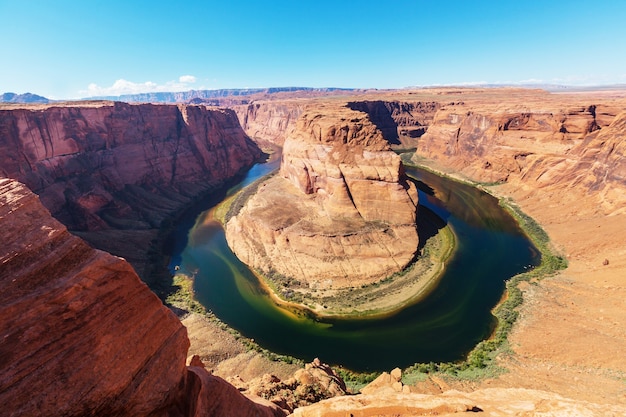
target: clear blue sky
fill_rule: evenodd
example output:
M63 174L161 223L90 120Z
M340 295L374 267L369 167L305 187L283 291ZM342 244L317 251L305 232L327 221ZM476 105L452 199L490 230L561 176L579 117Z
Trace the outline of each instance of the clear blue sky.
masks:
M453 1L431 0L358 1L336 0L241 1L25 0L0 0L0 92L34 93L57 99L85 97L98 94L122 94L137 91L179 91L199 89L289 86L378 88L475 83L511 83L532 82L584 85L626 83L626 0L568 1L532 0Z

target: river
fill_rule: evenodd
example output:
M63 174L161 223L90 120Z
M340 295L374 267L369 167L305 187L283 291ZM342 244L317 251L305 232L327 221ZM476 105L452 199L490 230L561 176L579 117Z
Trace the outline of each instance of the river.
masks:
M277 353L286 354L309 361L316 357L324 362L357 371L380 371L425 362L455 361L463 358L477 343L490 335L497 321L490 312L502 296L506 280L528 268L540 264L539 253L522 232L513 218L501 208L495 198L471 186L450 180L419 169L407 168L407 172L418 184L420 205L433 211L451 227L456 236L457 246L436 289L425 299L385 318L316 320L295 316L275 305L261 288L255 276L229 250L221 225L213 220L208 210L180 224L175 236L174 252L170 266L194 276L196 298L223 321L263 347ZM254 166L239 185L227 191L233 192L276 169L276 162Z

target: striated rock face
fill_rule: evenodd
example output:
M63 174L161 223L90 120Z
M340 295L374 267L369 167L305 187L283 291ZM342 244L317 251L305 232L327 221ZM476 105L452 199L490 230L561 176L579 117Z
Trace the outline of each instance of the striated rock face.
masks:
M170 191L185 196L196 191L201 180L214 183L233 176L241 169L250 165L260 153L241 130L233 111L196 106L134 105L101 102L91 105L71 107L48 107L37 109L0 110L0 151L2 155L1 174L18 179L38 194L54 216L60 219L72 229L83 230L106 229L122 211L125 219L148 228L162 220L140 213L127 213L132 207L121 207L125 199L115 199L117 193L127 192L140 199L151 193L166 197Z
M74 103L70 106L39 106L0 111L0 174L23 182L38 195L53 215L73 231L82 232L81 236L97 247L129 259L145 279L146 260L141 255L165 220L191 203L194 199L248 167L259 157L260 151L243 132L233 111L199 106L143 105L103 102Z
M519 93L521 97L488 97L480 99L472 99L472 94L468 93L465 101L442 105L427 131L419 140L419 144L415 157L416 161L424 157L437 161L477 181L490 182L512 182L524 187L578 190L571 195L579 198L580 194L595 194L608 213L614 212L626 203L626 199L613 190L616 183L623 182L626 165L623 161L624 151L622 137L626 132L624 107L610 103L598 104L581 104L582 100L526 91Z
M432 121L441 104L436 102L424 102L420 101L414 102L374 100L376 101L356 101L348 103L349 107L354 110L358 110L367 113L372 121L382 133L385 138L390 144L406 148L416 147L417 143L417 139L425 133Z
M236 112L242 127L246 133L258 143L268 143L282 146L287 135L295 126L297 120L304 110L304 105L302 101L298 100L283 100L279 101L256 101L246 105L237 105L232 107Z
M185 368L186 353L189 346L185 328L136 275L128 263L121 259L91 248L51 217L35 195L17 181L0 178L0 236L3 243L0 253L0 280L3 290L0 295L0 401L5 416L59 415L130 415L135 416L230 415L285 415L278 408L258 405L239 394L235 388L198 367Z
M228 222L226 229L229 245L243 262L267 272L275 272L305 282L311 287L340 288L374 282L403 268L414 258L419 238L415 227L417 199L416 187L406 179L398 156L391 151L387 142L365 114L343 107L334 106L317 108L302 115L295 129L285 141L280 174L264 184L239 213Z

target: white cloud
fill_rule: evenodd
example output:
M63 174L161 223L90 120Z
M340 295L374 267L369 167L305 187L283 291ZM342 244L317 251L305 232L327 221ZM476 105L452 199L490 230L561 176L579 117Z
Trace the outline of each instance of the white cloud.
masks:
M111 96L116 96L130 94L135 94L153 92L168 92L185 91L190 89L192 84L196 83L196 77L192 75L184 75L179 77L178 81L168 81L163 84L158 84L151 81L147 81L142 83L138 83L122 79L118 79L110 86L106 87L100 86L95 83L89 84L86 90L79 90L80 97Z
M184 75L179 77L179 82L182 83L188 83L192 84L196 82L196 77L192 75Z

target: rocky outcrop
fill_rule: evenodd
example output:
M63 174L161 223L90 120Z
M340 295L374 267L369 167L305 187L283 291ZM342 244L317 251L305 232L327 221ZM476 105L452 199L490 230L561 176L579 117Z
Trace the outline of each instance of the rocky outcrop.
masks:
M554 393L530 389L508 388L491 388L465 392L447 389L440 394L426 394L412 391L416 388L402 383L402 371L397 368L389 373L385 372L361 390L359 395L330 398L317 403L296 409L292 416L340 416L344 415L373 416L427 416L431 415L446 416L466 415L471 412L483 416L571 416L575 415L604 416L614 416L623 415L626 411L626 406L602 404L562 397Z
M129 259L145 279L150 262L145 253L164 221L193 202L197 197L221 184L252 164L260 155L260 151L241 129L233 111L200 106L138 105L104 102L89 102L64 105L29 107L0 111L0 174L20 180L40 196L41 200L57 219L97 247Z
M291 412L296 408L319 402L323 399L346 395L348 391L344 382L328 365L316 358L313 362L306 364L304 368L298 369L293 376L283 381L274 375L266 374L249 382L245 382L238 377L228 378L230 382L240 390L268 400Z
M514 417L567 416L620 416L626 413L626 407L607 404L600 404L562 397L556 394L543 391L511 388L505 389L479 389L469 393L451 390L438 395L411 393L386 393L381 395L369 394L331 398L316 404L297 409L292 415L296 417L329 417L350 415L362 417L389 417L430 416L451 417L469 415L477 415L486 417L507 416Z
M3 288L0 297L0 400L4 416L57 415L125 415L140 416L227 415L226 410L237 410L236 415L285 415L276 407L260 406L245 398L226 382L210 375L202 367L185 367L186 354L189 344L185 329L178 320L140 280L128 263L121 259L93 249L52 218L33 193L16 181L0 178L0 234L3 244L0 250L0 283Z
M623 107L610 103L583 104L571 96L565 98L535 91L518 91L519 96L505 97L502 91L481 97L479 92L468 91L464 101L451 102L441 106L425 134L420 139L414 159L425 158L436 161L474 180L482 182L512 182L524 187L579 190L573 194L578 198L581 193L602 195L600 199L610 212L626 201L612 190L612 183L623 181L623 173L626 169L622 159L624 152L621 139L625 132Z
M275 273L298 280L313 288L342 288L374 282L402 269L415 257L418 241L415 223L416 219L417 193L414 185L407 181L398 156L391 151L387 142L365 114L338 106L317 108L306 113L299 119L296 128L285 141L280 171L280 175L265 183L247 203L237 216L230 219L226 227L227 238L232 249L242 261L267 273Z

